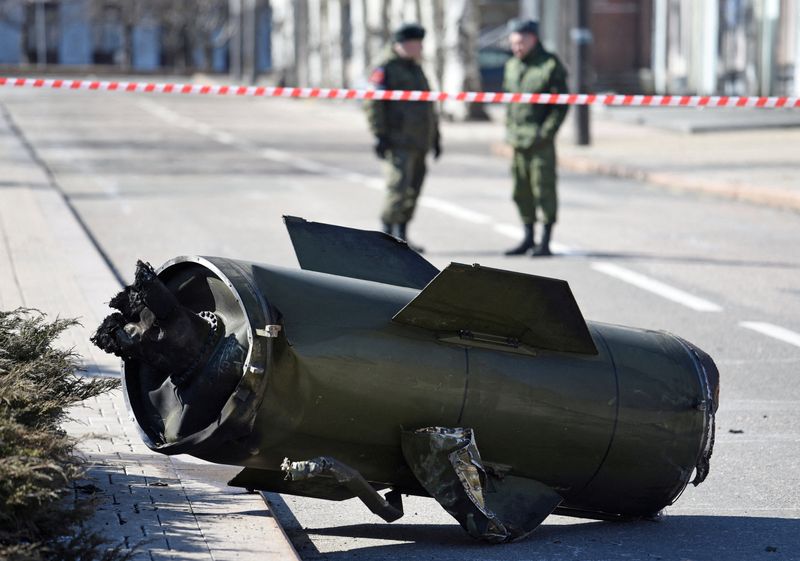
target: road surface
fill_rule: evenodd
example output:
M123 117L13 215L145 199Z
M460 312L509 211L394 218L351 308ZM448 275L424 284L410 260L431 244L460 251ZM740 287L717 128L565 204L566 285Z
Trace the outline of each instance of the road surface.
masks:
M510 196L509 164L489 151L490 144L502 138L500 126L491 124L444 124L444 157L432 165L410 236L439 268L451 262L474 263L567 279L584 314L588 319L671 331L697 344L715 358L721 373L721 403L710 476L704 484L686 491L661 522L611 523L551 517L529 540L493 547L472 541L432 499L408 498L405 517L389 526L355 500L337 503L275 495L270 497L281 521L304 559L540 559L786 560L800 558L800 252L800 214L700 196L674 193L635 182L563 173L560 185L560 219L555 231L557 258L504 258L501 251L517 242L519 228ZM383 194L380 163L374 158L363 115L355 104L347 102L211 98L78 92L3 91L0 103L52 176L113 269L128 282L140 257L156 265L179 254L219 255L295 267L296 261L280 217L286 214L359 228L376 229Z

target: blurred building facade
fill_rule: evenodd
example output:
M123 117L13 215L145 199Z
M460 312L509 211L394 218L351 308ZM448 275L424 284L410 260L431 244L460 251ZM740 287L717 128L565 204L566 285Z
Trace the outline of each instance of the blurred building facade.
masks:
M413 21L421 23L428 31L424 44L425 67L433 89L481 89L478 61L478 41L481 31L481 8L490 3L466 0L272 0L274 71L277 83L305 86L324 86L367 87L367 79L373 66L379 62L388 47L393 30L402 23ZM444 108L462 118L469 109L459 103ZM518 4L507 1L510 16L516 14Z
M800 95L800 6L796 0L722 0L710 2L698 2L687 0L655 0L653 8L653 85L656 90L708 94L717 93L731 95Z
M591 48L592 90L646 93L753 95L800 95L800 3L795 0L590 0L590 26L593 36ZM528 0L520 3L533 15L540 19L544 42L569 62L574 48L571 34L577 0Z
M28 66L97 66L127 72L186 71L227 72L229 65L229 50L233 28L229 15L229 0L0 0L0 64ZM261 0L253 13L255 65L259 71L270 69L270 17L267 3Z
M644 93L751 95L800 95L800 3L796 0L588 0L591 36L590 90ZM402 21L419 21L432 32L426 42L426 60L434 87L449 90L497 88L497 79L487 88L493 70L491 60L506 50L505 21L520 14L539 20L543 42L571 67L575 54L577 0L272 0L274 67L282 82L310 86L361 86L390 35L391 29ZM501 73L501 55L493 74Z
M571 67L575 51L576 0L0 0L0 64L104 65L125 71L194 70L229 72L246 79L263 73L276 83L305 86L365 86L370 69L379 59L393 29L403 21L420 21L429 31L425 47L427 69L434 88L450 90L497 89L507 51L504 22L520 14L541 20L542 41ZM589 6L592 37L590 89L597 91L747 95L800 95L800 3L796 0L585 0Z

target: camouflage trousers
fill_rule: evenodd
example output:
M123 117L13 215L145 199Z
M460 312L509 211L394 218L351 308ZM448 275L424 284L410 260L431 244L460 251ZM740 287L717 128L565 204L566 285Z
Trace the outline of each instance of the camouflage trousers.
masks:
M520 149L515 147L513 156L512 171L514 186L513 198L517 206L523 224L534 224L537 220L537 208L544 224L555 223L557 218L557 199L556 184L557 180L555 143L547 142L534 148Z
M382 214L382 222L386 224L403 224L409 222L413 216L417 199L420 193L426 172L426 151L412 149L392 149L386 154L387 186L387 194Z

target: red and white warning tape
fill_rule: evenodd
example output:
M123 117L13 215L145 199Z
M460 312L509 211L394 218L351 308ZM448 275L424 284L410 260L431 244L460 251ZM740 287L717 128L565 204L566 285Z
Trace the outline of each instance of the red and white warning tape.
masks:
M788 108L800 108L800 97L695 96L592 94L550 94L479 92L455 92L384 90L366 90L331 88L266 87L134 82L48 79L34 78L13 78L0 76L0 86L26 88L162 93L232 96L340 99L356 100L437 101L451 100L482 103L502 103L630 106L697 107Z

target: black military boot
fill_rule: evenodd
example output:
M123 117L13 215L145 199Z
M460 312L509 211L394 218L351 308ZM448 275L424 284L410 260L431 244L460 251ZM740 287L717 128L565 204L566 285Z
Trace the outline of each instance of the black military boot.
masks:
M552 223L548 224L545 224L541 243L535 249L532 254L533 257L546 256L551 256L552 254L549 245L551 239L553 224Z
M524 237L521 243L513 248L504 252L505 255L510 256L523 255L535 247L534 236L534 224L523 224Z
M407 234L407 223L401 223L397 225L397 232L396 236L406 242L409 248L418 253L422 254L425 250L421 247L415 245L408 241Z

